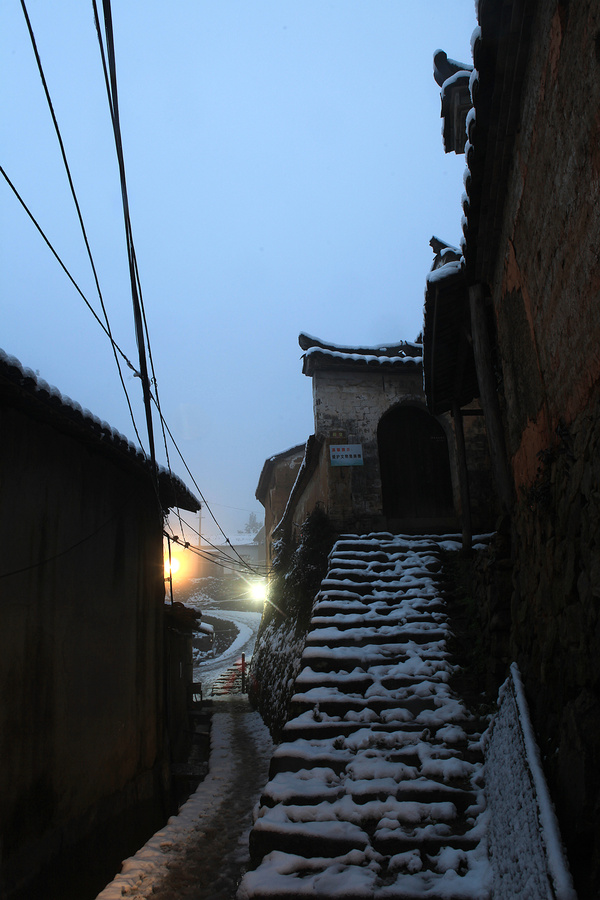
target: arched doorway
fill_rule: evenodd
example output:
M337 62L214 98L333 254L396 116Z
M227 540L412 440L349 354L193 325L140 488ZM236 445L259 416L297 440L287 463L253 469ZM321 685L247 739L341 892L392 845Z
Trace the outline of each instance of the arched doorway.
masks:
M430 413L416 407L396 407L383 416L378 427L378 443L382 488L383 511L388 520L396 520L405 524L407 529L412 522L415 528L435 528L436 524L453 527L455 520L447 439L443 428Z

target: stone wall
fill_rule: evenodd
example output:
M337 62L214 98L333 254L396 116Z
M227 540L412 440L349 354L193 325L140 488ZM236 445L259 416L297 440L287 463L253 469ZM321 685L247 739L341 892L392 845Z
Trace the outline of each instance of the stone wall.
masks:
M427 412L421 370L362 366L353 370L345 367L316 370L313 376L313 398L316 435L325 441L320 464L319 484L327 511L335 527L342 531L386 530L394 526L384 517L378 438L378 427L382 417L389 411L399 406L412 406ZM493 489L484 420L482 416L468 414L464 419L473 524L476 531L490 530L494 527L498 508ZM342 430L348 443L362 444L364 465L359 467L331 467L328 446L333 433ZM436 417L446 436L449 457L455 510L460 510L460 496L454 424L450 414ZM295 516L300 523L304 518Z
M588 409L562 430L540 460L536 481L520 493L513 522L515 555L514 590L512 602L512 651L522 669L532 707L535 724L574 872L588 879L578 884L583 896L600 878L600 437L600 389Z
M345 431L347 443L362 444L364 465L355 467L336 467L329 472L328 511L334 523L342 525L347 530L353 530L351 523L365 522L365 528L383 526L382 492L377 439L377 427L383 414L398 403L414 403L424 406L421 369L397 373L378 367L368 368L364 366L353 371L346 368L318 370L313 375L313 401L316 435L329 442L335 430ZM328 458L324 458L324 464L329 466Z
M508 184L495 270L487 274L495 310L503 378L502 388L507 440L516 493L513 527L514 573L511 648L522 670L549 779L581 896L595 896L600 884L600 620L598 615L600 595L600 399L600 273L597 244L600 218L600 7L590 0L574 3L557 1L536 4L521 115Z

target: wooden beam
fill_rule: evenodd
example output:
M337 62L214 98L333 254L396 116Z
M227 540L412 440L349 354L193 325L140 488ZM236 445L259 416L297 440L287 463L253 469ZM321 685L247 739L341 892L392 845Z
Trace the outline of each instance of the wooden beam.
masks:
M483 289L481 284L475 284L469 288L469 294L471 318L471 328L475 361L482 405L484 411L489 448L499 498L504 512L509 512L512 505L513 487L509 470L504 433L492 364L492 351L485 311Z
M454 399L452 412L454 423L454 428L457 450L459 489L460 489L461 509L462 541L463 552L470 555L472 548L472 527L470 501L470 494L468 480L468 472L462 415L458 402Z

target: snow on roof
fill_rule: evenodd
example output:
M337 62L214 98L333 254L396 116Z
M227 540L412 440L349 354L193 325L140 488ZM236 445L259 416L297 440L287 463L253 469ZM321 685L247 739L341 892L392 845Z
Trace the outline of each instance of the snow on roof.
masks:
M341 351L327 350L316 347L307 351L305 355L307 357L318 354L343 360L347 360L369 364L389 365L406 364L416 364L420 361L420 357L416 357L403 355L393 355L389 356L377 354L350 353ZM380 348L384 350L388 348Z
M288 463L291 467L296 459L304 455L305 447L305 443L303 443L276 454L267 459L263 465L255 493L256 498L264 505L267 492L272 472L277 462L281 462L288 459Z
M0 376L16 388L39 401L43 410L53 421L56 426L60 423L83 430L92 438L96 444L126 454L130 459L147 468L149 461L144 451L113 427L86 409L40 377L31 369L22 365L20 361L0 348ZM158 466L158 472L163 506L166 497L169 506L176 505L194 511L200 508L200 503L189 491L181 479L163 466Z
M225 548L229 545L235 547L254 545L256 537L260 531L260 529L256 534L245 532L234 533L224 538L222 534L214 535L202 535L204 541L211 545L220 549ZM206 549L203 543L202 550Z
M279 459L282 459L288 456L293 456L303 454L305 447L305 443L302 443L289 448L286 450L273 455L268 458L267 462L274 462Z
M422 345L415 342L404 341L373 346L350 347L326 342L303 333L299 337L299 344L304 351L303 358L303 374L311 375L317 360L324 363L342 364L346 362L357 363L361 365L380 366L401 366L418 367L422 361Z
M461 273L463 264L461 259L460 261L452 260L440 266L440 267L429 272L426 277L426 281L428 286L432 284L440 282Z

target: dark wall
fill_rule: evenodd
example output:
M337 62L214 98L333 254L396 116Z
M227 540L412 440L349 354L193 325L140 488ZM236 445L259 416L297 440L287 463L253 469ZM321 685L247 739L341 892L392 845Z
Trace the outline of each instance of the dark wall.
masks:
M8 889L67 844L129 807L157 799L169 781L164 741L162 518L150 480L118 466L93 448L4 406L0 410L0 485L2 562L0 584L0 836L2 847L4 888Z
M514 573L511 640L512 652L523 672L548 773L581 896L596 896L600 885L600 471L600 273L597 244L600 225L600 11L597 2L538 2L523 92L523 103L506 195L503 225L494 269L486 274L493 296L503 377L502 389L508 451L515 483L513 526Z

